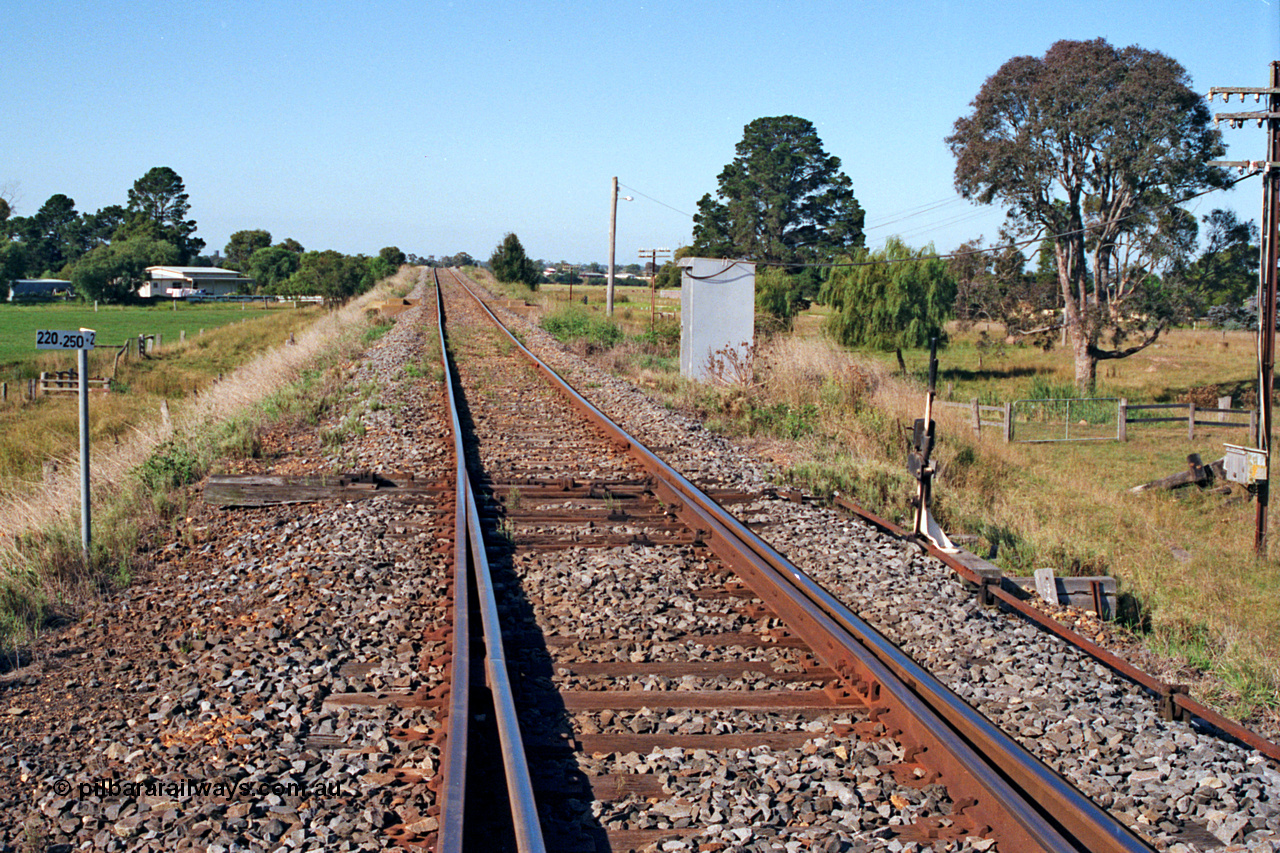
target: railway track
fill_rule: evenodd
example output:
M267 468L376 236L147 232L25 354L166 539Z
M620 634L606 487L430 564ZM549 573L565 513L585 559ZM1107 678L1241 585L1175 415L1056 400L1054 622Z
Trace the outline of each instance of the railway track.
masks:
M207 850L643 850L770 851L1125 849L1280 850L1280 770L1264 756L1161 714L1186 698L1153 696L1047 632L987 605L957 582L950 568L839 512L774 493L750 457L541 341L531 326L519 334L631 433L609 433L582 402L547 390L539 369L442 273L454 380L442 382L432 293L335 379L347 400L313 426L284 424L263 438L268 452L232 477L211 479L170 542L154 547L154 570L35 645L32 659L0 677L8 737L0 762L0 853L22 849ZM459 389L456 429L441 392L445 385ZM132 794L109 786L123 782L167 787ZM659 464L640 447L641 438L684 475ZM234 794L207 792L212 782L239 786ZM698 498L695 483L734 516ZM954 718L965 702L983 714ZM1069 777L1088 797L1059 785Z
M498 641L512 693L506 700L490 668L521 850L752 849L850 849L850 845L916 844L946 849L1063 850L1146 850L1147 844L1008 739L681 476L579 399L549 392L546 368L530 361L517 340L498 330L453 273L441 281L464 424L473 436L468 461L485 540L495 613L483 619L501 624L501 640L486 624L485 643L491 654ZM721 501L751 501L754 496L722 491Z

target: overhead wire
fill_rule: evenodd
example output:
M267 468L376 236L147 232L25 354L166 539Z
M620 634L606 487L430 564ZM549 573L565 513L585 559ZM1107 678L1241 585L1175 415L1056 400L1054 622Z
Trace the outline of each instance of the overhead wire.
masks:
M660 205L689 218L694 219L693 215L672 206L642 192L632 187L619 183L618 186L624 188Z
M1053 234L1040 234L1027 240L1015 241L998 245L948 253L937 253L907 258L840 262L800 263L777 261L751 261L747 259L738 259L762 266L813 268L838 268L868 266L899 263L921 260L942 260L1003 251L1040 243L1045 240L1050 240L1084 233L1086 228ZM1230 181L1221 187L1212 187L1160 205L1157 209L1171 208L1212 193L1226 190L1245 180L1262 174L1261 170L1254 170ZM1117 221L1122 221L1141 215L1146 211L1130 214Z
M800 263L777 261L755 261L745 258L734 259L719 275L741 262L753 263L759 266L814 268L837 268L899 263L918 260L944 260L1015 249L1083 232L1082 230L1047 235L1041 234L1026 240L947 253L937 253L909 258L838 262ZM1212 187L1160 205L1157 209L1171 208L1212 193L1233 188L1236 184L1263 173L1256 169L1227 182L1223 187ZM958 214L946 220L907 231L906 235L980 218L988 214L986 209L972 212ZM958 196L951 199L928 202L903 212L902 220L917 214L910 211L927 212L964 199ZM624 188L685 216L693 216L629 186L618 184ZM1119 221L1139 215L1135 212ZM873 227L878 228L893 223L887 222Z
M928 203L896 213L886 214L884 221L872 220L875 224L868 224L864 226L864 231L876 230L918 216L923 215L954 204L963 201L961 197L955 196L950 198Z

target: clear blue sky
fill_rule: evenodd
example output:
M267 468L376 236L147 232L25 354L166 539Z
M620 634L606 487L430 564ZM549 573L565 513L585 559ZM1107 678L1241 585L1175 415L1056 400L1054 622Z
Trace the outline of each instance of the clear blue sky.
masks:
M1055 40L1102 38L1166 52L1187 68L1195 87L1265 85L1270 60L1280 59L1280 0L933 2L489 2L136 2L47 0L10 6L0 36L7 99L0 135L0 189L25 216L55 193L66 193L82 212L125 201L131 183L153 166L172 166L184 179L206 251L222 248L233 231L264 227L278 240L292 236L308 248L371 254L389 244L421 255L465 252L486 259L508 230L517 232L531 257L585 261L607 259L610 178L616 175L635 201L618 204L618 263L635 262L637 248L687 244L698 197L713 190L748 121L789 113L813 121L828 152L839 157L867 214L872 246L893 233L946 250L979 233L994 239L1003 211L962 203L952 189L954 161L942 141L987 77L1012 55L1041 55ZM1198 215L1222 205L1256 219L1260 190L1256 179L1198 202ZM1232 159L1261 159L1264 133L1252 129L1224 131Z

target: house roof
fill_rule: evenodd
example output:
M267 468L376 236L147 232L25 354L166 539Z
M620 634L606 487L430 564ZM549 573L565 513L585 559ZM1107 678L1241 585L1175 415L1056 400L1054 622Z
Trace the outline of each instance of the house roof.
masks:
M71 289L71 282L67 280L55 279L18 279L11 282L12 295L48 294L58 291ZM0 282L0 287L4 283Z
M145 268L150 278L230 278L234 279L245 278L241 272L217 267L169 266L153 266Z

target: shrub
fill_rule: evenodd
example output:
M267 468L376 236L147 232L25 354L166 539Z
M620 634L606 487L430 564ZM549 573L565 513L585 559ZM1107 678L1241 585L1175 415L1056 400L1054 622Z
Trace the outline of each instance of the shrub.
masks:
M544 317L542 321L542 327L560 342L584 343L589 351L608 349L617 344L623 337L623 332L616 322L575 305L568 305Z

